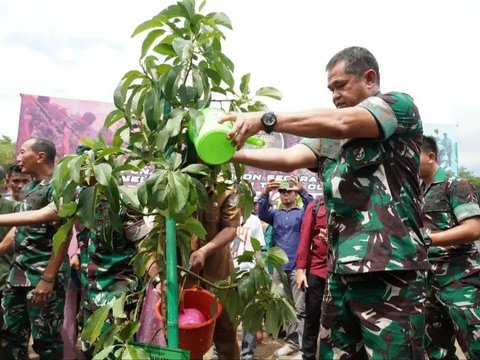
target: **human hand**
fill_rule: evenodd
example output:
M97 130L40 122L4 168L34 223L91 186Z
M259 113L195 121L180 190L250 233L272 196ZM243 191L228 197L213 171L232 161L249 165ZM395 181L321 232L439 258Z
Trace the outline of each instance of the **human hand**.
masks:
M231 130L227 134L227 138L231 140L233 144L239 149L243 147L247 138L258 133L263 127L261 120L262 115L263 116L264 112L251 112L249 113L231 113L224 116L219 119L218 123L234 122Z
M326 228L321 228L318 235L320 240L325 244L328 245L328 229Z
M305 269L297 269L296 272L296 281L297 289L303 289L301 290L308 288L308 284L306 274Z
M192 253L190 257L189 263L190 265L190 270L196 273L197 273L203 269L205 262L206 256L202 248L200 248Z
M74 254L70 259L70 267L77 271L80 269L80 258L78 254Z
M298 177L296 176L290 176L289 179L290 182L292 183L294 191L295 191L298 193L300 193L303 189L303 184L300 182Z
M266 184L264 190L263 188L263 193L266 194L270 192L271 191L276 190L279 188L280 184L278 181L271 179L272 180L268 180L268 181Z
M54 282L47 282L41 279L40 281L32 292L32 294L31 301L34 306L42 306L52 299L54 284Z

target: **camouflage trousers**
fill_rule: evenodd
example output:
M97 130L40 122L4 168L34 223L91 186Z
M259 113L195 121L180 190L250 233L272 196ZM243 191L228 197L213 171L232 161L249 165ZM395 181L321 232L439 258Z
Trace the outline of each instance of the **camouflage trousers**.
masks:
M53 299L43 306L32 306L27 296L31 295L34 287L12 287L8 286L4 291L1 305L3 313L3 325L0 331L0 359L28 359L28 341L31 333L33 341L33 349L39 355L40 359L51 360L63 358L63 342L61 336L61 332L63 321L65 298L64 288L56 285L54 292Z
M467 359L480 359L480 279L478 273L468 278L457 280L441 288L431 286L426 305L426 334L425 341L427 353L430 359L459 359L456 355L455 337Z
M327 286L323 300L321 314L320 349L321 359L423 359L424 353L424 306L426 294L426 271L386 271L382 272L350 275L328 274Z

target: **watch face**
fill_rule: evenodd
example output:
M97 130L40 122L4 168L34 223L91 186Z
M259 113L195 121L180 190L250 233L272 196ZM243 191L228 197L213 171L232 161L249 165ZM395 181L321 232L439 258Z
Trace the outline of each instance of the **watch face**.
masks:
M275 124L276 117L275 116L273 113L266 113L265 115L264 113L263 120L264 124L268 126Z

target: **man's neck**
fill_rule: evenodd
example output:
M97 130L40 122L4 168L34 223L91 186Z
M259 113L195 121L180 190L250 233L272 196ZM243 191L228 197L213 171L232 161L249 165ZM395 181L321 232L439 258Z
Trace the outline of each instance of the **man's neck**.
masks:
M433 179L437 171L438 171L439 165L435 163L436 164L433 164L431 169L430 170L427 175L422 178L427 187L431 185L433 181Z
M41 181L48 177L53 173L54 167L52 166L45 166L40 168L33 174L33 175L37 181Z

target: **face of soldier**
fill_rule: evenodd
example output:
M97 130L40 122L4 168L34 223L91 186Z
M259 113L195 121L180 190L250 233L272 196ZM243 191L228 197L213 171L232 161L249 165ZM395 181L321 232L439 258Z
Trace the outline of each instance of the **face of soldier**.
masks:
M35 152L32 148L33 142L32 140L27 140L21 146L19 154L16 159L18 164L22 167L22 173L30 174L34 174L37 166L40 159L40 153Z
M434 161L434 154L430 152L426 152L422 150L420 154L420 162L419 175L421 179L429 178L429 177L433 175L432 172L432 165Z
M345 61L340 61L328 71L328 87L332 94L332 98L333 102L337 108L353 107L360 103L371 95L372 88L376 86L374 82L376 77L375 71L371 70L367 71L362 77L358 78L353 74L345 72Z
M32 179L30 175L22 173L17 172L13 172L9 178L6 184L7 190L8 188L11 192L13 200L18 200L20 192L24 186L30 183Z

